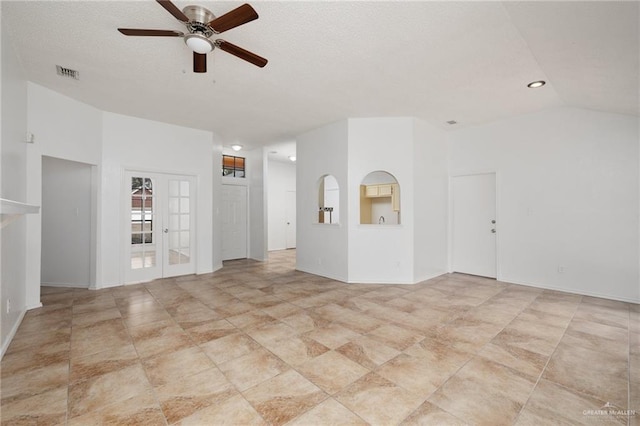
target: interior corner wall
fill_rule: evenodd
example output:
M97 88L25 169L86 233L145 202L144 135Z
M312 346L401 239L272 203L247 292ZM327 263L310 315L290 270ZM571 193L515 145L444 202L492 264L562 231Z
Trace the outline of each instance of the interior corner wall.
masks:
M367 283L414 283L414 193L414 165L413 161L414 127L414 119L409 117L397 118L361 118L348 120L348 187L349 193L348 210L349 230L348 269L349 273L348 282ZM385 171L395 176L400 188L400 225L368 225L360 224L360 185L368 173L381 170Z
M459 130L451 134L450 155L450 174L459 174L492 171L498 171L498 279L509 282L640 303L639 244L639 136L638 117L599 112L568 107L547 110L485 125Z
M123 284L122 239L125 231L121 222L122 208L123 174L125 170L138 170L152 172L171 173L196 176L197 182L197 201L196 205L197 237L196 246L197 274L213 272L213 227L214 223L213 208L213 137L212 132L194 129L112 113L104 112L102 140L101 213L102 218L99 235L102 268L99 287L107 287Z
M4 26L0 24L1 62L1 70L0 143L0 197L28 203L26 184L27 174L27 145L24 141L27 128L27 82L22 78L24 74ZM26 293L26 250L27 218L23 216L1 230L0 247L0 340L1 345L0 359L6 350L27 308ZM12 311L6 313L7 299L11 300Z
M306 272L342 281L348 281L348 226L347 207L349 194L348 175L347 171L348 165L348 123L346 120L326 125L298 136L296 143L297 170L296 177L296 224L297 228L296 269ZM318 224L318 182L321 176L332 174L339 184L340 216L338 224Z
M267 180L268 220L268 251L286 249L287 215L287 192L291 191L296 192L296 165L292 163L285 163L280 161L268 160Z
M445 274L448 270L448 133L436 128L421 120L414 118L414 152L413 156L414 168L414 209L415 213L414 234L414 283Z

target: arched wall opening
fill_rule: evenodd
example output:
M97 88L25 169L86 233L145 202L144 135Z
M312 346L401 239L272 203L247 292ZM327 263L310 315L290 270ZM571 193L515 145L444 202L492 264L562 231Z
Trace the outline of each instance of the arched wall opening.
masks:
M373 171L365 176L360 185L360 224L366 224L389 225L396 225L401 223L400 210L400 186L396 178L391 174L385 171Z

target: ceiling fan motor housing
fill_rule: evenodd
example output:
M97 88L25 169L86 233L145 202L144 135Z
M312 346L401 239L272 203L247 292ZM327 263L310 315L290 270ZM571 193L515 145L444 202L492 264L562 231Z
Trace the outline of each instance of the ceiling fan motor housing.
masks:
M195 5L190 6L186 6L183 10L183 13L189 18L189 22L185 23L190 33L200 34L208 38L217 33L217 32L207 24L217 17L210 11L203 7Z

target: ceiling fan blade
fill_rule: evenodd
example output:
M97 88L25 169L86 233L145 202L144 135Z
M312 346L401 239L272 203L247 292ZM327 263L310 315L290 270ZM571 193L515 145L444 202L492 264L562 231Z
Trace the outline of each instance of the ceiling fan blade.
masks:
M194 52L193 55L193 71L196 73L206 73L207 71L206 54L201 54Z
M173 37L180 37L184 36L184 33L178 31L168 30L141 29L118 28L118 31L123 34L129 36L150 36Z
M228 30L249 22L258 18L257 12L248 4L243 4L243 5L209 22L209 26L214 29L218 34Z
M216 46L222 50L257 66L262 68L267 64L268 60L244 49L231 43L227 42L223 40L216 40Z
M182 22L189 22L189 18L176 6L169 0L156 0L160 5L177 19Z

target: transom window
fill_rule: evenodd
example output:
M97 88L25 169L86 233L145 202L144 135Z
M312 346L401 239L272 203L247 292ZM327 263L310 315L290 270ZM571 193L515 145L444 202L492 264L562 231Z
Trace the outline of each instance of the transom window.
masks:
M245 178L245 158L228 155L222 155L222 176L228 177Z

